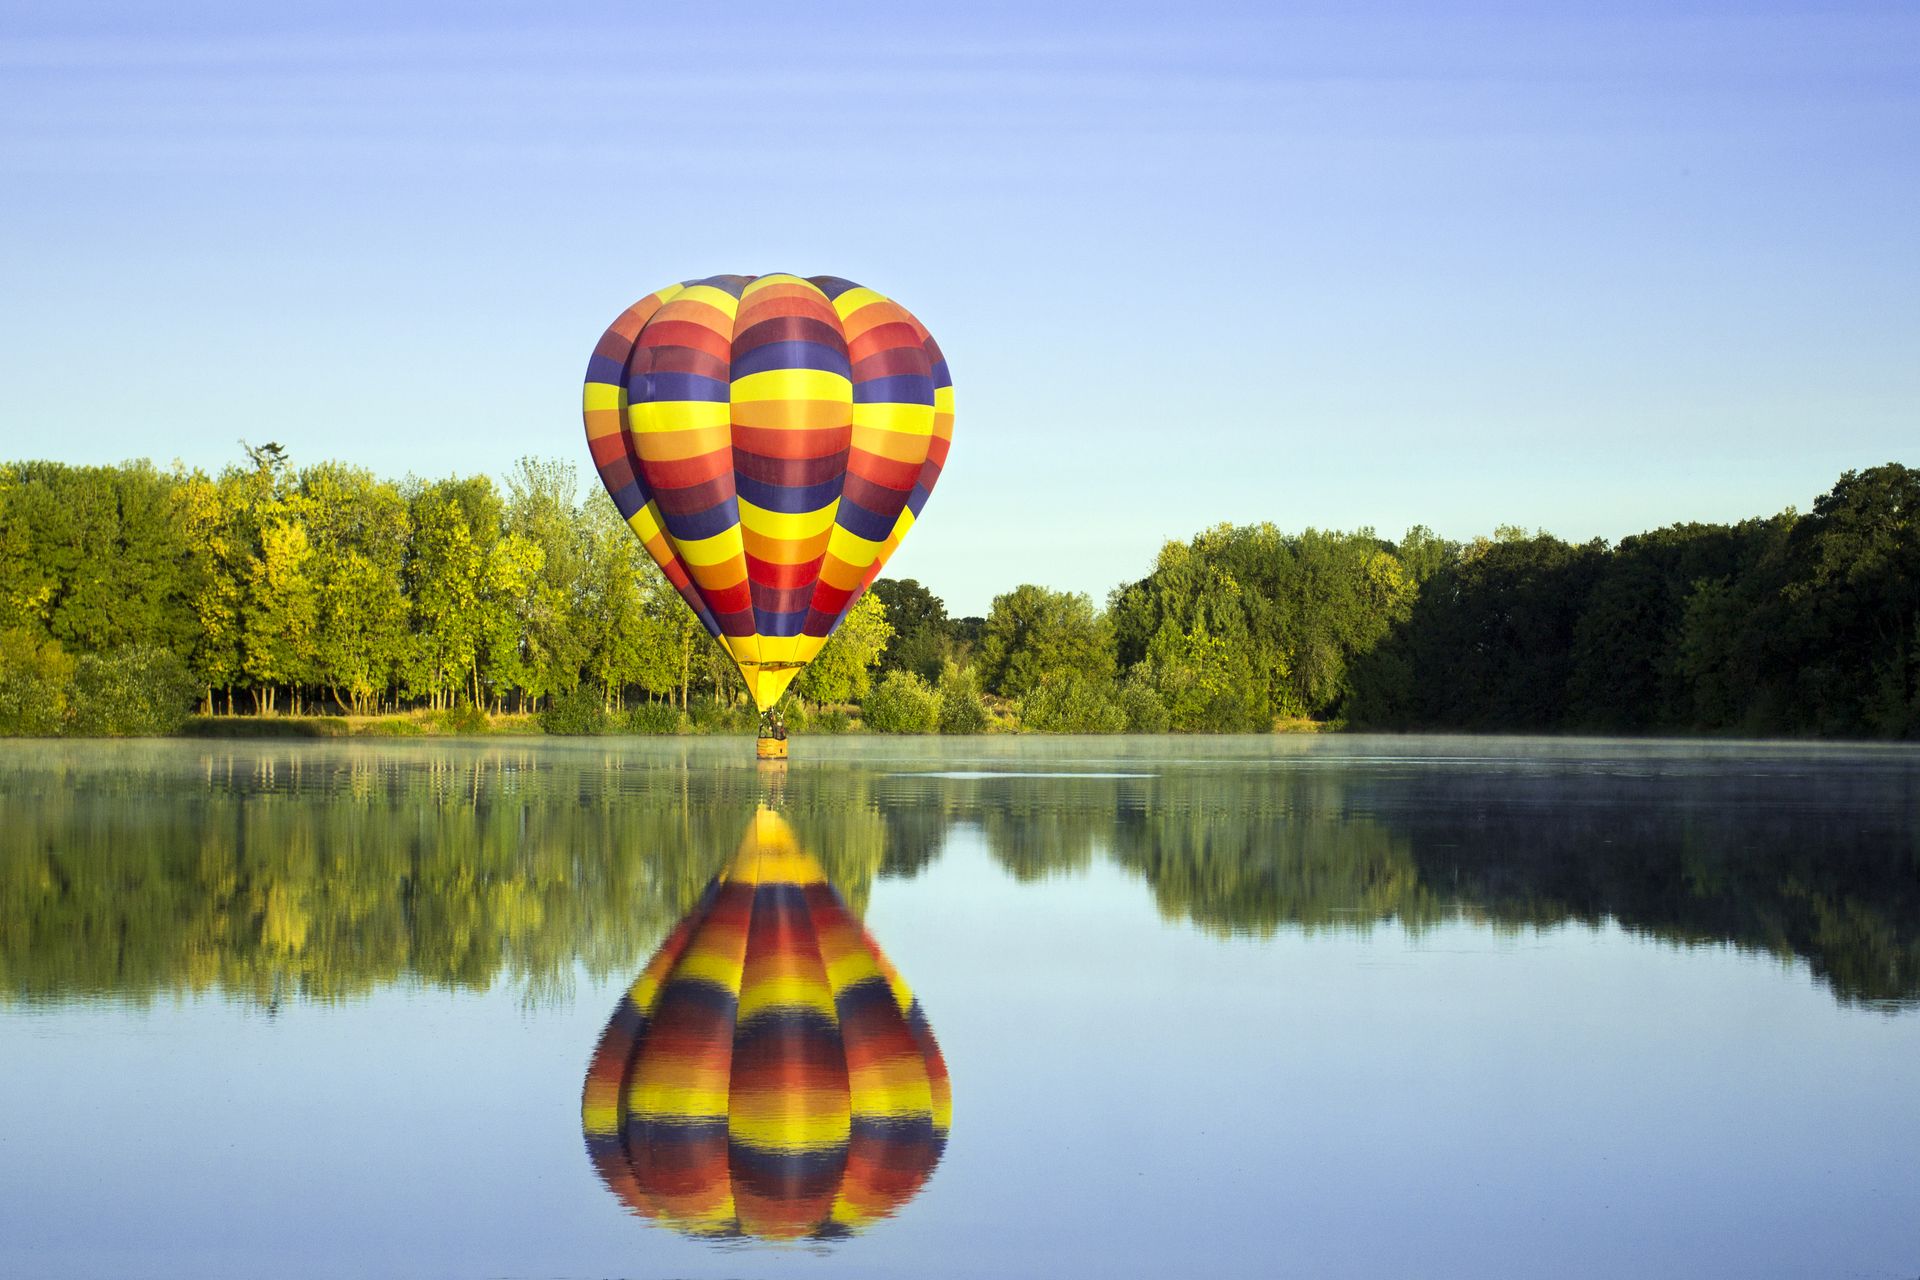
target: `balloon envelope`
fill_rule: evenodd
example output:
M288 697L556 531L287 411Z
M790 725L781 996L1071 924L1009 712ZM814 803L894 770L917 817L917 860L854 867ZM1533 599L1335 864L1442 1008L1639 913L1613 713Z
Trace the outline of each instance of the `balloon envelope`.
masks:
M822 1238L847 1234L893 1212L919 1191L943 1152L952 1110L946 1067L918 1003L779 816L763 808L734 859L667 940L617 1007L590 1064L581 1105L587 1149L603 1181L635 1211L692 1235Z
M583 403L587 435L597 469L619 510L703 624L728 649L762 711L771 706L832 633L917 519L946 459L953 421L952 385L945 359L927 329L898 303L842 278L780 275L719 276L667 286L626 310L603 335L588 365Z

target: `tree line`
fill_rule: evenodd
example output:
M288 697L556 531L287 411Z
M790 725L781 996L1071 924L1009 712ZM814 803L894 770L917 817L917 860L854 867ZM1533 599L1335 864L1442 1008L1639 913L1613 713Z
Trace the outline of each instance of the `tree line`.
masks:
M1606 544L1505 527L1463 544L1415 527L1404 536L1225 524L1163 547L1147 576L1116 588L1105 601L1025 583L995 598L986 618L950 618L942 600L914 580L880 580L796 685L794 727L912 732L1266 732L1282 721L1401 729L1788 734L1897 738L1920 737L1920 471L1895 463L1846 474L1803 515L1791 510L1734 524L1680 524ZM597 489L582 502L572 465L523 459L500 486L483 476L392 482L335 462L296 469L275 445L220 473L29 462L0 467L0 733L152 730L196 699L204 712L538 711L550 731L750 725L732 661L707 637Z

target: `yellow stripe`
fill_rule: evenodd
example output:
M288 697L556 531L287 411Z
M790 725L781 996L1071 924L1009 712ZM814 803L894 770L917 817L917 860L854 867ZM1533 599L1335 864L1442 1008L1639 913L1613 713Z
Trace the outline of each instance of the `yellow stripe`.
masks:
M761 1150L796 1152L831 1148L849 1140L850 1116L845 1093L820 1090L799 1092L769 1091L765 1096L750 1093L733 1097L728 1126L730 1138Z
M750 664L758 664L760 660L759 639L757 635L723 637L722 643L737 663L743 666Z
M932 1115L932 1097L924 1061L916 1055L902 1055L886 1062L865 1067L850 1073L850 1089L853 1113L864 1116L893 1116Z
M628 1092L628 1114L651 1118L723 1118L728 1110L728 1081L723 1077L719 1082L651 1081L637 1082Z
M728 878L749 885L782 883L804 886L820 882L825 878L821 866L813 856L803 851L775 846L764 848L743 848L728 871Z
M589 1136L602 1136L614 1134L618 1128L618 1110L617 1101L590 1100L583 1108L582 1117L583 1128Z
M830 1214L830 1220L837 1225L857 1230L871 1223L875 1215L866 1209L855 1206L842 1191L837 1196Z
M696 1214L680 1212L668 1212L664 1206L654 1206L660 1214L659 1221L675 1230L697 1238L727 1238L738 1234L737 1207L729 1190L723 1198L715 1201L712 1207L703 1209Z
M663 531L656 503L651 500L628 520L629 525L644 543L648 542L661 535Z
M934 421L934 408L928 405L891 402L879 402L852 405L852 421L856 442L861 429L882 430L917 435L931 435Z
M799 972L777 972L746 983L740 995L737 1018L743 1021L757 1014L781 1009L814 1010L832 1019L835 1011L832 994L818 976Z
M935 388L934 408L938 412L950 415L954 413L954 388L950 385Z
M851 401L852 385L848 378L830 371L802 368L767 369L734 379L730 385L730 398L734 403L785 400L808 400L845 404Z
M584 383L583 409L588 412L607 409L617 409L625 389L617 385L593 381Z
M703 284L699 284L685 288L679 295L679 300L702 303L713 307L729 318L733 317L737 314L738 302L732 295L717 287Z
M781 541L796 541L815 537L827 531L833 524L838 502L837 496L826 506L811 512L789 513L760 508L744 499L737 499L741 523L756 534Z
M797 668L767 669L756 668L751 673L747 673L750 690L758 710L764 711L772 707L777 702L799 673Z
M783 663L795 661L794 655L797 648L798 636L760 636L759 641L759 661L766 663Z
M882 543L863 538L840 526L834 526L828 546L828 558L836 558L849 567L861 571L870 564L881 549ZM851 584L836 583L837 587Z
M875 977L885 976L869 954L857 946L849 946L839 953L826 957L829 984L836 993L843 992L857 983Z
M736 936L728 939L730 946L726 953L711 949L689 949L674 970L674 980L706 981L730 994L737 994L741 976L741 950Z
M739 529L735 526L703 539L675 540L675 547L684 562L691 567L706 568L725 564L734 558L742 555L742 544Z
M878 302L888 301L885 296L865 287L856 287L841 294L833 300L833 304L840 317L844 320L863 307Z
M731 428L730 406L724 403L700 401L644 401L628 405L629 429L637 434L643 434L700 429Z

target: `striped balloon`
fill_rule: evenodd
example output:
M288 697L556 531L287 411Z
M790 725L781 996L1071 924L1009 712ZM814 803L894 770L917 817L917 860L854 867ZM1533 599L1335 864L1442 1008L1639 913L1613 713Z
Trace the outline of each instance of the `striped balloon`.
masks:
M943 1153L952 1111L946 1067L918 1003L779 816L763 808L733 860L667 940L619 1004L590 1062L581 1106L586 1145L600 1177L632 1210L694 1236L793 1239L844 1236L892 1213L917 1193Z
M603 335L588 365L583 402L587 437L600 476L624 517L708 631L728 649L762 711L773 705L875 578L923 509L945 462L952 433L953 393L946 361L928 331L899 303L841 278L719 276L668 286L627 309Z

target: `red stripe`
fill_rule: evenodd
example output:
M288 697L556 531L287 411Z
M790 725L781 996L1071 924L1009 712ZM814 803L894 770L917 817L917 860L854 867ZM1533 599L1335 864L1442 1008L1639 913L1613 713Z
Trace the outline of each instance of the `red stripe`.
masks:
M805 587L810 588L817 580L823 556L795 564L784 564L760 559L748 553L746 557L749 581L757 585L779 590Z
M905 345L871 353L852 365L852 376L855 383L883 377L905 375L931 375L931 365L923 348Z
M814 585L811 581L783 588L755 582L750 579L755 609L763 613L789 613L805 608L812 597Z
M889 321L875 326L848 343L849 358L857 363L888 348L909 347L924 351L918 336L910 325L900 321Z
M797 459L829 456L847 449L851 436L851 411L849 407L846 425L812 429L759 428L734 424L732 428L732 440L735 450L767 458Z
M658 489L674 489L709 483L723 476L731 482L732 460L727 449L716 449L709 453L687 458L643 462L643 471L650 485Z
M724 361L730 359L730 337L696 322L669 318L656 320L645 328L640 335L639 344L645 351L676 346L692 348Z
M730 469L725 474L698 484L674 488L653 484L655 501L663 515L688 516L706 512L734 498L736 494Z
M597 467L604 469L616 461L627 462L630 457L627 438L623 432L617 432L589 440L590 450ZM631 478L630 465L627 479Z
M920 472L925 457L905 461L886 458L854 448L849 454L848 469L848 483L850 487L856 477L875 485L890 489L910 491Z
M668 346L643 352L634 367L641 373L677 372L704 376L726 383L730 376L730 363L728 359L715 356L706 351L684 346Z

